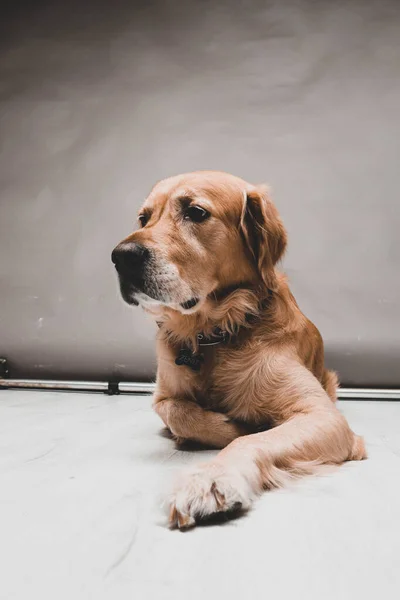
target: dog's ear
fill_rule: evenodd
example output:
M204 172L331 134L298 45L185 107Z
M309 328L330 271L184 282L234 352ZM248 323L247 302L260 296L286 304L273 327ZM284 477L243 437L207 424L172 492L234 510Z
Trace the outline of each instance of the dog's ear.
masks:
M262 185L245 193L244 202L241 218L241 229L244 240L256 264L262 280L268 288L273 290L276 286L276 278L274 268L275 264L282 258L287 244L287 234L276 208L269 197L267 188Z

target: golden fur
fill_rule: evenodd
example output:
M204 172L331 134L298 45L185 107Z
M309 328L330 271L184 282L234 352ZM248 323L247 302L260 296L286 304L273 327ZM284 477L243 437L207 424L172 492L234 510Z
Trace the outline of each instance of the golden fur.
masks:
M183 311L162 303L144 306L154 316L160 325L157 343L158 363L157 385L154 400L155 410L177 441L192 440L222 449L213 460L184 474L176 486L171 499L170 521L181 528L192 526L201 518L213 513L249 507L256 496L264 489L283 485L288 477L313 471L321 464L358 460L366 457L363 440L354 434L335 404L337 382L336 373L325 369L322 337L316 327L303 315L289 289L286 278L275 269L286 248L286 231L265 187L252 186L241 179L220 172L196 172L164 180L154 187L143 208L149 219L145 227L128 237L123 243L138 242L162 254L163 259L177 268L182 284L176 294L185 289L202 300L193 311ZM231 343L204 348L204 365L199 373L174 363L182 344L197 349L197 334L201 331L209 334L217 326L233 335ZM182 198L208 209L212 216L203 223L187 224L178 218Z

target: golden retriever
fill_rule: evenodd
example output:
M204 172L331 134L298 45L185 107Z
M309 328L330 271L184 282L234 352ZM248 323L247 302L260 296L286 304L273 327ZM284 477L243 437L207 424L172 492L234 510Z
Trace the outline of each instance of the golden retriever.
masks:
M191 440L222 449L214 459L185 473L177 483L170 501L170 524L184 529L213 514L249 508L257 495L264 489L281 486L292 476L313 472L321 464L338 464L367 457L363 439L354 434L335 404L338 377L324 366L323 342L318 329L303 315L289 289L286 279L275 267L286 249L287 235L278 213L265 187L252 185L237 177L222 172L204 171L175 176L157 183L146 200L139 214L140 229L127 237L113 250L112 259L118 273L122 296L127 303L141 306L154 316L159 326L157 345L158 367L154 409L177 441Z

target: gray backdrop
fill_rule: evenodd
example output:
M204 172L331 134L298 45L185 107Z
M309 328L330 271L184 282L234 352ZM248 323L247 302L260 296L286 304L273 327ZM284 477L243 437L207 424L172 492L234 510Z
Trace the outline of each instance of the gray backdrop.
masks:
M400 385L399 209L398 204L400 132L400 2L376 1L193 1L131 2L15 3L1 27L1 69L0 356L9 357L13 377L46 377L148 379L154 375L154 326L142 312L122 304L110 258L111 247L132 229L138 207L155 180L183 171L206 168L227 170L254 182L268 181L290 234L290 247L284 266L301 307L320 328L326 341L328 363L339 370L343 383L359 385Z

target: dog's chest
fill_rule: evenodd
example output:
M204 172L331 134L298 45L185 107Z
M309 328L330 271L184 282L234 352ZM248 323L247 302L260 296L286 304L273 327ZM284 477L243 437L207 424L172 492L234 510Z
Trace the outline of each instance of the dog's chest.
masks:
M249 361L249 345L245 339L241 343L203 347L199 347L200 363L193 367L193 363L181 361L180 347L171 347L165 348L160 357L159 366L159 378L167 389L163 391L173 397L192 398L206 409L216 410L230 414L236 419L248 420L250 406L243 404L243 399L249 396L248 392L252 377L252 365Z

